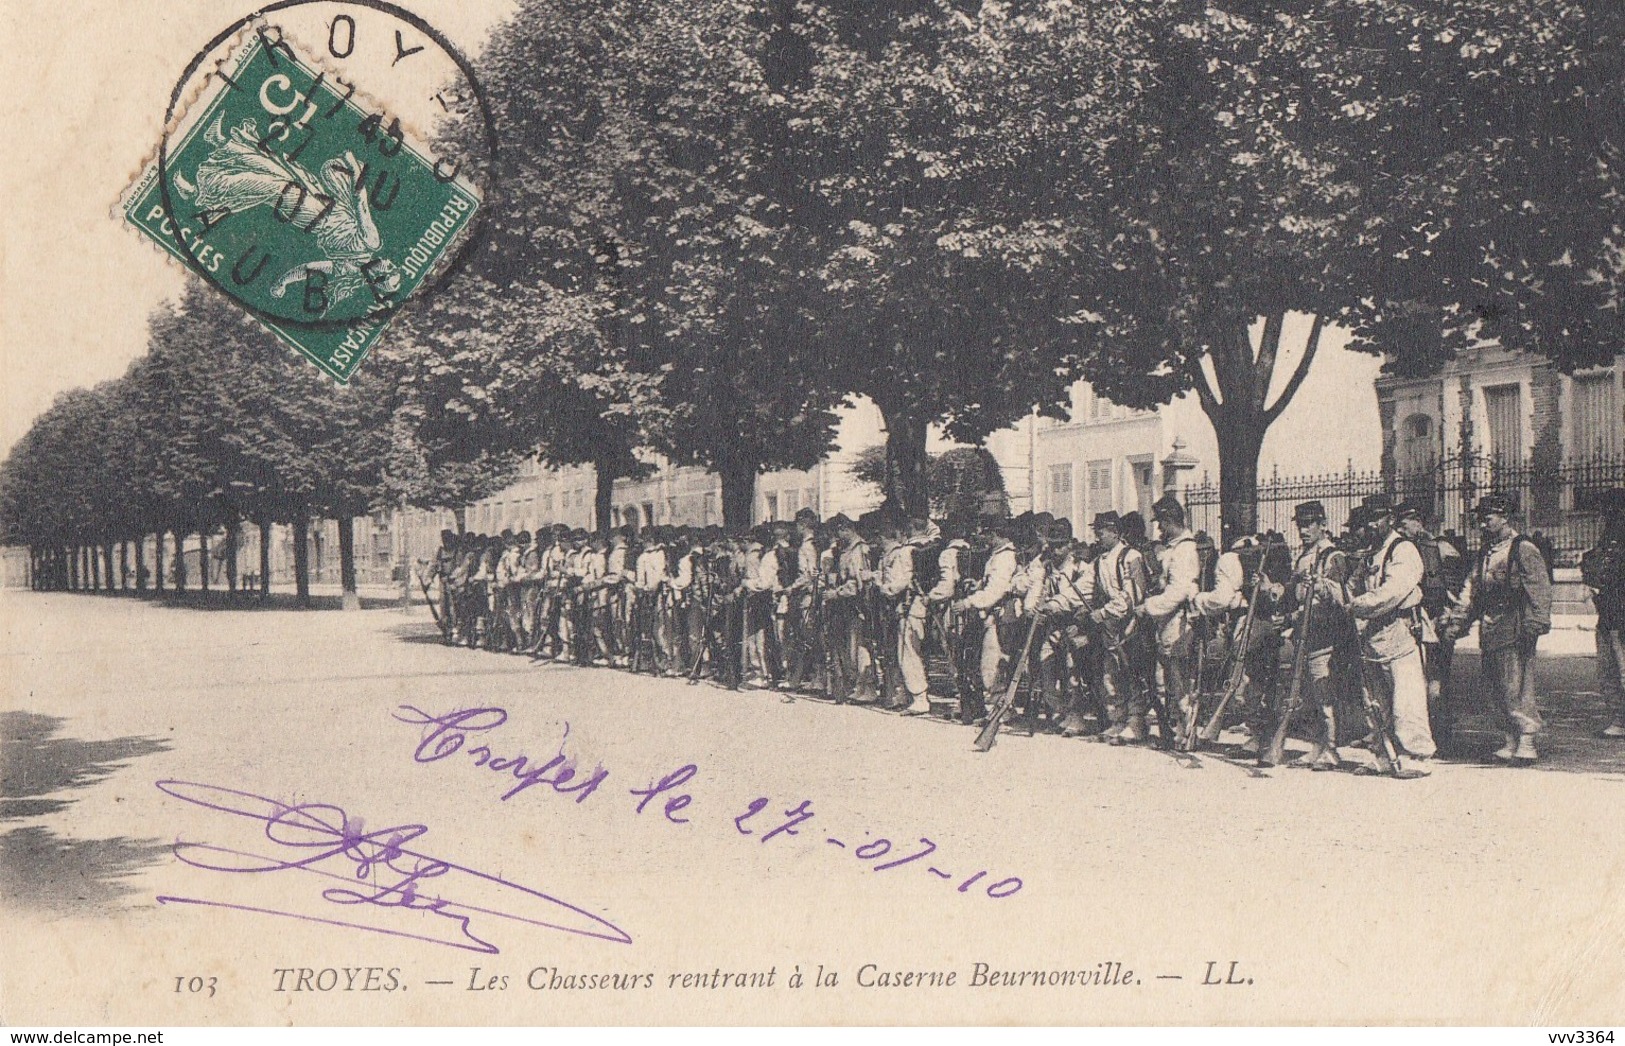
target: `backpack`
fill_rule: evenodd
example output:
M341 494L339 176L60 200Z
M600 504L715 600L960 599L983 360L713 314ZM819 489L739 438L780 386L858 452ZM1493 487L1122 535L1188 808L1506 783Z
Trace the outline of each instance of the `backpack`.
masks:
M1430 612L1437 612L1448 603L1450 588L1444 570L1443 559L1437 539L1425 536L1414 542L1420 554L1424 570L1421 586L1423 604Z
M913 564L913 585L920 593L930 593L942 579L940 556L946 544L937 540L926 544L914 546L912 550Z
M984 545L978 542L959 550L959 582L957 596L962 597L974 590L984 576L990 550Z
M1580 562L1580 575L1584 584L1598 592L1612 592L1625 587L1625 547L1618 542L1606 541L1588 550L1582 556Z
M1555 543L1551 537L1540 531L1537 531L1526 539L1539 551L1548 573L1548 580L1555 581Z
M797 580L799 573L797 550L791 546L779 545L773 549L775 555L777 568L777 579L780 586L787 589Z

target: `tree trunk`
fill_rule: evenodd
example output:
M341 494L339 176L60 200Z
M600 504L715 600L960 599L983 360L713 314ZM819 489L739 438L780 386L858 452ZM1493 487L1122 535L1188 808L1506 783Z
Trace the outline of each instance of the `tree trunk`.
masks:
M1324 318L1316 314L1297 364L1273 404L1267 400L1274 381L1286 316L1278 313L1266 316L1256 349L1250 332L1256 318L1250 315L1232 317L1216 328L1219 332L1210 350L1214 381L1210 381L1199 364L1190 371L1199 400L1214 429L1220 456L1220 498L1224 543L1257 530L1257 468L1264 436L1294 398L1318 353L1324 330Z
M310 567L309 542L310 518L308 508L301 505L296 511L292 522L296 602L300 607L308 608L310 604Z
M1257 526L1257 470L1265 428L1249 419L1222 422L1216 419L1213 423L1218 440L1220 481L1221 521L1224 534L1232 537L1255 533Z
M173 545L174 589L177 594L182 594L186 591L187 577L184 544L184 533L180 530L175 530L172 534Z
M130 574L129 541L124 540L119 543L119 576L120 580L119 588L122 592L130 589Z
M147 587L145 547L145 535L138 535L134 545L135 588L137 592L144 592Z
M341 596L343 610L360 610L360 603L357 588L354 542L354 518L346 514L339 517L337 523L340 564Z
M272 537L272 524L267 514L262 514L256 523L259 533L259 557L260 587L259 598L262 603L269 600L271 588L271 566L270 549Z
M210 589L210 568L208 550L208 536L207 531L201 529L198 533L200 552L199 560L200 572L200 591L206 594Z
M240 521L234 518L227 522L225 531L226 553L224 558L226 574L227 592L234 597L238 591L238 556L241 530Z
M907 518L927 518L930 514L929 493L926 480L927 466L926 440L928 424L900 405L893 404L881 407L887 433L885 511Z
M114 544L111 540L103 544L102 553L104 569L105 590L110 592L115 590L114 553Z
M102 574L99 547L93 544L85 546L85 554L88 561L86 575L89 581L88 590L94 593L102 589Z
M467 523L466 518L466 506L460 506L453 509L454 523L457 534L460 536L466 533L466 527Z
M160 530L154 533L154 569L155 591L160 594L164 592L166 585L165 578L164 531Z
M719 470L722 500L723 526L730 533L743 531L752 526L758 469L754 465L730 460L723 462Z
M595 467L595 475L596 481L594 507L594 528L598 533L607 535L612 530L611 519L613 492L613 483L616 478L613 467L599 462Z

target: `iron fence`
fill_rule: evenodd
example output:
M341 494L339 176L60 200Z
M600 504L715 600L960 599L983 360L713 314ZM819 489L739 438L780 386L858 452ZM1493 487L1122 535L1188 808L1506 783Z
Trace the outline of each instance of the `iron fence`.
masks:
M1460 535L1469 548L1476 547L1477 533L1470 512L1479 499L1489 493L1513 495L1519 507L1515 524L1528 533L1540 532L1551 539L1560 565L1572 565L1602 534L1599 495L1609 488L1625 488L1625 458L1605 458L1538 466L1532 462L1508 463L1484 456L1457 456L1424 468L1400 473L1349 470L1339 473L1282 477L1277 471L1259 480L1256 496L1258 530L1292 534L1292 513L1298 503L1317 499L1324 505L1332 527L1341 529L1353 508L1369 495L1386 492L1397 501L1418 501L1428 513L1428 525L1438 533ZM1219 487L1206 476L1181 492L1192 527L1219 535L1222 506Z

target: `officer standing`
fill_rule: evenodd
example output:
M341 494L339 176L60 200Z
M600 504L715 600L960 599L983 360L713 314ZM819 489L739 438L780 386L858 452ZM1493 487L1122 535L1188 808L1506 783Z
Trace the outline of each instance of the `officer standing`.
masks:
M1517 506L1508 495L1490 494L1481 499L1474 511L1482 529L1483 547L1451 620L1457 634L1477 620L1484 677L1497 697L1507 743L1494 753L1494 759L1521 765L1532 764L1538 757L1534 737L1543 727L1535 686L1534 667L1538 638L1551 628L1552 589L1546 563L1534 542L1518 532L1511 522Z

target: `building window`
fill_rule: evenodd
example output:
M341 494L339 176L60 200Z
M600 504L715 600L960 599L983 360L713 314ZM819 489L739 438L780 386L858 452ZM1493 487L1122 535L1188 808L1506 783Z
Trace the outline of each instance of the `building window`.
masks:
M816 488L810 486L803 489L803 505L817 512L819 508L816 495Z
M778 519L779 504L777 494L766 494L764 497L764 521L774 521Z
M666 499L666 522L669 524L675 523L678 518L678 499L675 497L670 497Z
M1073 465L1069 463L1050 465L1049 475L1048 508L1053 515L1070 519L1073 513Z
M1573 378L1570 414L1572 427L1572 442L1567 455L1573 460L1583 462L1611 458L1617 455L1620 441L1620 408L1616 401L1616 393L1613 373L1607 373Z
M799 507L799 490L786 490L782 492L782 502L781 506L786 518L792 517Z
M702 514L702 525L708 526L712 524L716 513L716 494L713 492L707 492L703 495Z
M1496 465L1517 467L1523 464L1524 454L1522 439L1523 432L1520 384L1485 387L1484 391L1488 436L1488 453Z
M1111 416L1112 405L1110 400L1096 393L1091 388L1090 401L1090 421L1102 421L1109 420Z
M1401 427L1398 461L1399 472L1410 474L1431 471L1435 464L1436 453L1433 420L1428 414L1411 414Z
M1087 466L1087 503L1085 509L1086 516L1092 521L1094 514L1113 510L1112 487L1112 464L1109 459L1089 462Z

